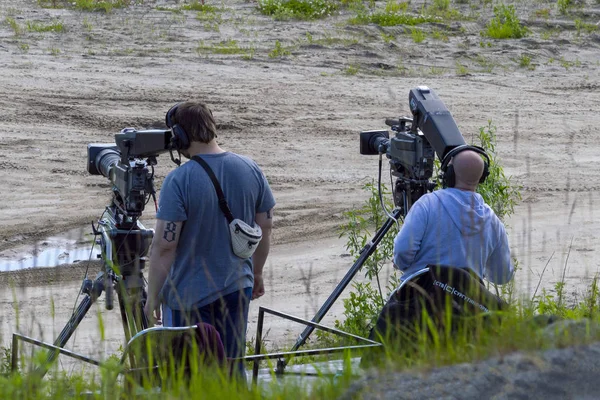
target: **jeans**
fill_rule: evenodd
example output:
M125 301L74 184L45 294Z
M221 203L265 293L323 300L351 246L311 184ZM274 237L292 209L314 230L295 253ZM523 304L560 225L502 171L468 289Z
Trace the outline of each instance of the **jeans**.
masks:
M226 295L212 303L201 307L188 310L172 310L163 305L163 325L176 327L193 325L202 322L213 325L219 333L225 349L225 354L229 358L243 357L245 353L247 324L248 316L249 304L252 294L252 288L251 287ZM233 367L232 371L237 378L246 379L244 361L237 361Z

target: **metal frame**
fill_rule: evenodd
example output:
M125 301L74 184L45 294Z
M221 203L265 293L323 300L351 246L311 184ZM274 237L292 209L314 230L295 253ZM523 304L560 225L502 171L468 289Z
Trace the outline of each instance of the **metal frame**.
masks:
M258 375L260 360L290 358L290 356L329 354L349 350L369 348L382 346L381 343L339 330L322 325L316 322L307 320L264 307L259 307L259 311L255 349L255 355L243 357L238 359L254 362L253 368L252 381L256 386ZM296 350L285 352L272 353L261 355L262 332L265 312L267 313L305 325L312 330L318 329L341 336L369 343L364 345L346 346L331 348L304 350Z
M235 358L229 360L240 360L253 362L252 380L253 386L257 383L260 361L270 359L276 359L289 358L293 356L310 355L330 354L347 350L351 350L380 347L381 343L336 329L325 326L318 323L260 306L259 311L255 349L255 355ZM354 339L368 344L318 349L302 350L264 354L260 354L262 343L263 326L265 313L296 322L315 329L319 329L336 335ZM56 352L102 368L101 362L55 345L40 341L18 333L13 333L12 346L11 371L15 372L18 366L19 340L52 350ZM128 350L134 341L154 331L164 330L184 332L196 328L196 325L184 327L157 327L149 328L139 332L129 340L121 359L122 366L129 355ZM119 372L124 375L131 372L154 369L153 367L145 368L139 368L133 367Z

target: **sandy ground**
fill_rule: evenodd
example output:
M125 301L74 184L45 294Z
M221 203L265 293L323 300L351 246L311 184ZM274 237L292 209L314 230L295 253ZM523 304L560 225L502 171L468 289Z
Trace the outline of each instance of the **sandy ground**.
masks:
M359 206L366 196L360 187L377 176L377 159L358 154L358 131L384 127L384 118L408 114L408 90L424 84L434 89L450 109L467 140L491 119L498 128L497 153L507 171L523 188L523 199L508 222L511 246L522 267L517 277L522 293L531 294L539 281L548 289L566 273L568 290L578 296L598 269L600 171L597 132L600 121L600 33L576 30L575 17L592 27L598 24L600 9L596 2L589 0L566 16L558 14L555 2L515 2L519 15L533 33L520 40L489 40L479 34L493 13L490 6L455 5L472 20L420 26L428 35L423 43L415 43L406 28L347 24L350 10L316 22L276 21L257 12L255 3L225 0L217 12L198 17L195 12L173 13L156 7L177 7L176 2L150 2L107 13L41 8L36 1L7 0L0 3L0 222L0 257L5 263L45 244L49 236L84 227L99 216L109 199L109 181L86 173L86 145L93 142L112 142L114 133L127 126L145 128L164 118L165 111L179 99L201 99L211 105L220 128L219 141L226 149L251 156L262 166L272 185L278 203L275 215L274 245L267 269L267 295L252 305L248 337L253 337L258 306L271 307L310 319L352 263L336 233L344 211ZM0 346L6 346L15 329L50 341L69 317L85 268L79 267L0 274L2 283L16 277L16 287L0 283ZM112 352L123 342L118 312L103 312L102 298L80 327L68 347L90 354ZM286 347L302 329L284 321L267 326L273 346ZM156 172L158 186L174 165L162 154ZM26 27L62 22L65 32L37 32ZM107 331L103 346L98 346L97 313L102 313ZM269 57L277 42L291 53L282 57ZM143 220L148 227L154 226L154 211L147 207ZM340 300L325 321L330 323L343 309ZM437 31L447 36L447 41L434 38ZM549 9L548 19L535 11ZM413 1L410 6L416 10L423 2ZM519 65L529 58L529 68Z

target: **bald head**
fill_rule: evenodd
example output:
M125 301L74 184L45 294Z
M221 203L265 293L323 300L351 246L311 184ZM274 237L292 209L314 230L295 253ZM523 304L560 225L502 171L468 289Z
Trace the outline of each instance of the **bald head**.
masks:
M475 190L484 171L484 162L481 156L477 152L470 150L465 150L453 157L452 162L454 169L456 180L455 187L471 190Z

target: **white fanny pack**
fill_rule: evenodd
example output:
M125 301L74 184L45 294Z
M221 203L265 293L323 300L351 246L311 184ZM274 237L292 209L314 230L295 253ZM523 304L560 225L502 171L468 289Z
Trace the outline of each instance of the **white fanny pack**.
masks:
M240 219L233 219L229 224L230 235L232 242L232 250L238 257L246 259L251 257L256 249L262 238L262 231L259 225L250 226Z
M249 225L242 220L234 218L228 205L221 187L214 173L208 164L203 159L197 156L191 158L199 163L205 170L208 174L216 190L219 201L219 206L227 219L230 233L232 249L235 255L243 259L251 258L262 238L262 230L257 224Z

